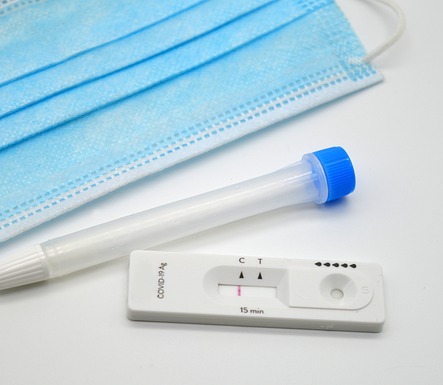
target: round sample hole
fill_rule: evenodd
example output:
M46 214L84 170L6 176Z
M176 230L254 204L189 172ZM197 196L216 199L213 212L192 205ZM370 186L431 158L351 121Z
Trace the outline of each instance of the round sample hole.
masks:
M326 301L330 304L341 308L347 306L356 300L358 296L358 288L355 282L349 275L345 274L338 273L334 273L328 275L321 280L319 289L321 294Z
M342 290L338 289L332 289L330 293L332 298L339 300L343 298L344 296L344 294Z

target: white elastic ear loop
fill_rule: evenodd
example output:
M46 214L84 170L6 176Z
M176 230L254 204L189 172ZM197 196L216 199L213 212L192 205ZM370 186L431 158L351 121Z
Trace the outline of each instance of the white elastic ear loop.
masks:
M393 35L385 42L379 46L369 52L361 61L365 63L368 63L383 53L396 43L401 37L404 32L406 25L406 19L405 15L403 11L397 3L393 0L365 0L367 1L378 2L392 9L396 13L398 20L397 28Z

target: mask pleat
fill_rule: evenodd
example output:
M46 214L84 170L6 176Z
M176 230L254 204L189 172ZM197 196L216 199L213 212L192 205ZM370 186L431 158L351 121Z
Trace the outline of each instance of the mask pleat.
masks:
M212 32L178 47L155 56L125 69L54 96L0 119L0 148L4 148L27 138L55 127L68 121L75 119L160 84L206 64L262 37L269 33L314 11L314 9L301 6L298 2L291 0L279 0L235 20ZM325 2L320 2L319 8L324 6Z
M163 53L213 30L275 0L259 0L249 1L227 0L213 0L200 3L193 7L118 40L87 51L48 68L7 84L0 88L0 118L67 90L134 65L149 58Z
M82 1L60 0L47 0L38 2L20 1L11 5L11 12L5 12L8 7L0 11L0 85L11 82L34 72L43 70L89 50L122 38L139 30L176 14L208 0L124 0L94 0ZM15 7L22 3L30 4L26 6Z

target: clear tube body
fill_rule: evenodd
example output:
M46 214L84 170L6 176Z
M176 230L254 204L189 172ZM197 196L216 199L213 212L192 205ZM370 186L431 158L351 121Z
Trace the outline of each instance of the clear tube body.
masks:
M312 201L318 201L318 197L325 193L322 177L309 161L305 159L292 165L263 176L217 190L138 213L45 242L41 245L47 260L50 277L59 276L127 255L133 250L145 249L231 222L282 207Z

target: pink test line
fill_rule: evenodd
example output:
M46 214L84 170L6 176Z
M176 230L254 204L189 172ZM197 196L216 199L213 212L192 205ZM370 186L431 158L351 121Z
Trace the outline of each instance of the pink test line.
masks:
M241 286L239 286L241 285L237 286L237 295L240 296L241 296Z

